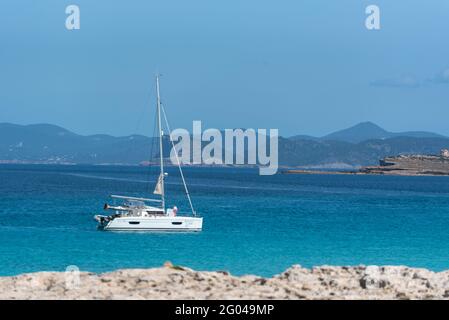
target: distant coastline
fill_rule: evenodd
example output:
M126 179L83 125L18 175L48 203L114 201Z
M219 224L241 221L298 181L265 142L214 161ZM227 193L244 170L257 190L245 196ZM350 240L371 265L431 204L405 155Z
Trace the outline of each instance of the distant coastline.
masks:
M386 157L380 160L378 166L369 166L363 167L356 171L330 171L296 170L297 169L283 171L284 174L354 174L390 175L407 176L449 176L449 149L442 149L439 155L402 155L390 157Z
M118 166L141 167L149 167L159 165L155 163L139 163L135 164L131 163L86 163L64 162L42 161L35 161L13 160L0 160L0 165L51 165L74 166ZM221 165L217 164L184 164L183 167L206 168L258 168L258 165L229 165L225 164ZM167 161L163 164L167 167L177 167L174 165L169 161ZM288 167L280 167L281 168L290 168Z
M411 170L385 170L380 166L375 166L361 167L357 170L345 168L335 168L327 170L323 169L312 169L296 168L289 166L279 166L279 170L277 174L292 175L374 175L397 176L449 176L449 171L440 171L436 172L421 170L420 172ZM130 167L139 168L151 167L152 165L133 164L123 163L80 163L60 162L8 160L0 160L0 165L11 166L16 165L31 166L35 165L50 166L71 166L108 167ZM259 166L251 165L187 165L184 167L195 168L206 168L253 169L257 169ZM170 163L166 163L165 167L176 167Z
M289 170L284 170L280 173L285 174L297 174L302 175L300 174L309 175L374 175L397 176L449 176L449 174L445 174L423 173L397 173L393 172L385 173L363 172L357 171L332 171L310 170L300 170L293 169Z

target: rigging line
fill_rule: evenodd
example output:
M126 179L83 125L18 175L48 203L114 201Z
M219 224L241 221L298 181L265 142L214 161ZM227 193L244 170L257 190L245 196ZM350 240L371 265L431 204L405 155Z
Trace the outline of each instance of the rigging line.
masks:
M178 155L178 153L176 149L173 141L171 137L171 131L167 118L163 104L161 104L161 108L167 128L169 135L169 139L172 145L177 162L177 163L180 173L185 190L187 198L188 198L189 204L193 215L196 216L196 213L193 206L187 186L185 180L183 173Z

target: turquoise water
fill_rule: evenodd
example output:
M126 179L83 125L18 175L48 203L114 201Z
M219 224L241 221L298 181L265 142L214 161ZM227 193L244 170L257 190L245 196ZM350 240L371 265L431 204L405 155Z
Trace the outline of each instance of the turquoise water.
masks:
M97 231L92 217L94 213L100 213L110 194L145 196L151 187L146 181L155 179L155 175L147 169L138 167L3 165L0 170L0 275L10 275L33 271L52 270L64 271L67 265L77 265L82 270L98 272L117 269L161 266L166 261L203 270L227 270L235 274L255 274L268 276L281 272L293 263L308 266L327 264L342 265L367 264L403 264L436 270L449 269L449 177L408 177L329 175L291 175L259 176L257 170L221 168L187 168L185 172L195 205L204 218L204 232L192 234L118 233ZM169 168L169 177L167 181L168 205L176 204L181 210L188 211L188 205L182 191L182 186L174 168Z

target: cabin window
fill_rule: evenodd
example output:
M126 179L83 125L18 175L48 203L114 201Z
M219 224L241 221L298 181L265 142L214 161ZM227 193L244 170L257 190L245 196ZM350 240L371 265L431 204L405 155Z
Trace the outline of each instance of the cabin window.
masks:
M136 221L129 221L129 224L136 225L140 224L140 222Z
M165 213L162 211L145 211L149 214L158 215L162 215Z
M173 225L180 225L183 223L181 222L172 222Z

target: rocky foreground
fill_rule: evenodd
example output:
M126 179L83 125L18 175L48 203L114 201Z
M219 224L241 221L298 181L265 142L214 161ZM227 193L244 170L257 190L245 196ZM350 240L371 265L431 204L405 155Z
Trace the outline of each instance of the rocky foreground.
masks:
M342 267L324 266L307 269L295 265L284 272L271 278L266 278L250 275L237 277L224 272L213 272L197 271L167 264L163 267L150 269L129 269L100 274L82 272L78 273L60 272L41 272L8 277L0 277L0 299L445 299L449 298L449 271L436 273L425 269L419 269L400 266L368 266Z

